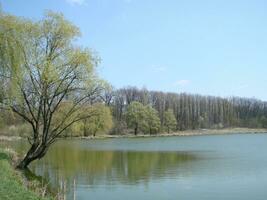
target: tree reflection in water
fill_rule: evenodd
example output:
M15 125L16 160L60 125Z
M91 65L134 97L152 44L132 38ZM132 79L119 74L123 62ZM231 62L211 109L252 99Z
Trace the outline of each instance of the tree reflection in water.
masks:
M66 145L61 143L53 148L46 158L34 164L31 169L36 173L43 176L54 184L60 184L61 180L65 180L71 184L75 178L77 184L90 187L95 187L99 185L116 185L116 183L133 185L134 184L145 183L154 179L158 179L166 177L181 176L186 176L190 175L190 170L182 170L189 167L191 162L199 158L191 152L157 151L116 151L83 149L76 146Z

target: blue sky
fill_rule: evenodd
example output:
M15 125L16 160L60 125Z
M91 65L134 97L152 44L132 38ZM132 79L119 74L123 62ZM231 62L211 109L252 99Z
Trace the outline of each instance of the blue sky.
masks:
M149 89L176 92L183 92L214 95L227 97L232 96L254 97L267 101L267 1L262 0L169 0L33 0L0 0L4 11L20 16L31 18L37 20L41 18L45 9L62 12L65 17L81 28L82 37L79 41L82 45L93 48L103 60L98 69L100 75L107 80L117 88L125 86L145 87Z

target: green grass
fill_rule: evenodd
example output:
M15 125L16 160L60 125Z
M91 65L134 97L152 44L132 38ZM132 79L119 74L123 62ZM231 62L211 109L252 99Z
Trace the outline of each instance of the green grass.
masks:
M11 158L8 153L0 149L0 199L7 200L44 200L44 199L40 197L35 193L32 191L28 190L26 186L24 185L23 184L22 178L15 170L10 163Z

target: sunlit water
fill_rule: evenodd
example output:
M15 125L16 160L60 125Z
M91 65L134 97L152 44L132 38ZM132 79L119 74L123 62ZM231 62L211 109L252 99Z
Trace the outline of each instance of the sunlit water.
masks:
M35 162L31 167L33 172L46 178L56 188L63 187L65 181L67 199L71 199L75 196L77 200L107 200L155 200L159 199L176 200L267 200L267 134L238 134L236 135L197 136L119 139L83 140L75 139L58 141L51 149L45 159ZM16 148L23 149L25 145L16 143Z

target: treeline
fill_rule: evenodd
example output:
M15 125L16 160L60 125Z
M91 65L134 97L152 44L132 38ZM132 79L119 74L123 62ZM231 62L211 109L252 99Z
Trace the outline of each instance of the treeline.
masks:
M96 117L81 121L73 125L65 131L65 135L78 136L87 136L101 134L136 134L140 133L147 134L152 134L198 129L216 129L232 127L263 128L267 128L267 102L254 99L235 97L227 98L189 94L183 93L179 94L175 93L168 93L157 91L150 91L146 89L139 89L135 87L128 87L116 90L106 83L92 103L99 106L93 106L101 114ZM22 135L31 131L30 126L25 124L24 120L10 111L1 111L0 118L0 129L4 127L8 127L8 132Z
M171 130L173 131L193 129L216 128L237 127L260 128L267 128L267 102L265 102L255 99L242 98L238 97L225 98L210 96L196 95L183 93L179 94L175 93L167 93L156 91L149 91L146 89L139 89L135 87L128 87L117 90L106 89L103 95L105 104L111 108L115 124L113 133L120 133L125 131L125 129L134 128L130 119L129 121L129 109L133 103L138 102L142 105L154 109L159 120L160 125L156 132L165 132L169 129L167 125L171 120L172 114L175 119L175 122L171 122ZM144 131L148 133L152 131ZM143 121L146 120L144 116Z

